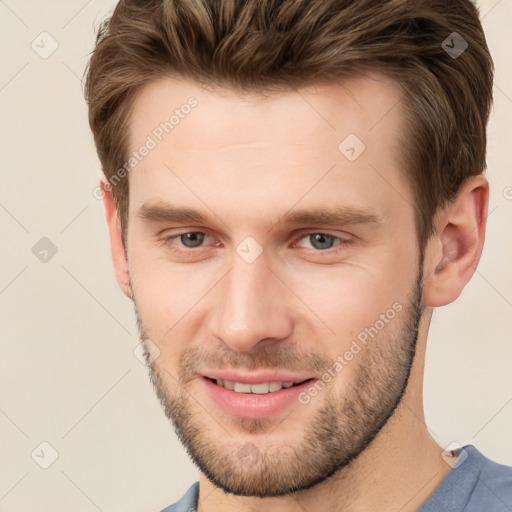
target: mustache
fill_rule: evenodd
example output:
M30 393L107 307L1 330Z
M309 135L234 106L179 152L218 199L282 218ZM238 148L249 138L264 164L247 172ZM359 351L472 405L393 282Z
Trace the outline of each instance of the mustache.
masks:
M230 369L241 369L249 371L260 370L288 370L294 372L312 372L321 375L332 365L332 361L325 356L312 352L296 352L289 346L275 344L262 346L248 352L242 352L234 351L224 344L215 349L196 346L187 348L183 353L180 364L180 377L187 381L197 373L199 368L206 368L219 370Z

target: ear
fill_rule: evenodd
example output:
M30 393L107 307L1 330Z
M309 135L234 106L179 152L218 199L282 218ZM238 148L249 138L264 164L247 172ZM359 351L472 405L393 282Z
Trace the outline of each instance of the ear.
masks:
M100 186L102 191L103 199L110 238L111 252L116 278L124 294L131 299L133 298L132 289L128 269L128 264L124 245L123 247L121 232L121 224L117 212L117 210L110 184L101 179Z
M484 241L488 207L489 187L487 180L483 175L469 177L461 187L455 201L439 213L436 217L435 226L436 232L428 242L425 255L423 300L426 307L436 307L446 305L457 299L465 286L474 274L482 253Z

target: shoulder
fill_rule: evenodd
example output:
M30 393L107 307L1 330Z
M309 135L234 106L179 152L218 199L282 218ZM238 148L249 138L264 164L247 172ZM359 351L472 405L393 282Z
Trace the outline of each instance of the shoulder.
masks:
M483 455L477 449L472 446L468 446L464 448L469 452L469 456L473 457L474 463L471 469L477 478L474 486L473 491L469 497L465 510L469 512L485 510L488 512L501 511L508 511L512 510L512 467L496 463Z
M197 506L199 490L199 482L195 482L186 492L179 501L165 508L160 512L197 512Z
M458 456L452 468L435 491L420 508L417 512L512 512L512 468L495 462L486 457L472 445L466 445L458 451Z

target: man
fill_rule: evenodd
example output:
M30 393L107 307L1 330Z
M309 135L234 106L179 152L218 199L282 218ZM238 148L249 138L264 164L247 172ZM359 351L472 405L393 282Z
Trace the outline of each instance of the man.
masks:
M512 469L493 463L472 446L443 450L429 434L423 415L422 380L427 335L433 308L455 301L474 273L483 248L489 187L484 176L486 129L491 100L493 68L476 8L469 0L439 1L170 0L141 2L120 1L111 19L103 24L89 66L86 90L92 129L105 176L101 183L117 279L125 294L133 300L154 388L187 451L200 470L200 479L169 511L280 510L512 511Z

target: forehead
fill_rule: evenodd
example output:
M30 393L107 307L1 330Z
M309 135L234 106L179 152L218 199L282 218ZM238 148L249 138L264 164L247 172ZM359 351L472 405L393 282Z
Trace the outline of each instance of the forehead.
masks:
M207 198L213 204L231 206L233 213L243 212L244 207L266 204L279 216L279 207L290 207L294 201L300 200L303 206L324 200L342 204L347 201L358 202L362 207L379 206L384 210L389 207L385 200L395 201L401 196L403 201L409 194L409 187L399 166L403 133L401 100L404 93L398 84L380 74L339 81L315 83L300 88L264 94L254 92L243 94L219 87L204 87L187 80L171 78L159 79L144 87L136 99L130 120L130 152L136 152L149 142L150 148L140 160L133 160L134 165L130 173L130 205L140 206L149 199L178 201L204 208L199 198Z
M343 130L357 132L363 138L375 130L375 135L392 127L398 131L400 127L402 89L398 83L381 74L374 74L345 79L338 82L326 81L307 84L300 88L291 88L287 90L255 92L240 92L214 85L206 88L189 80L168 77L152 81L141 89L135 100L130 120L131 146L136 146L137 142L174 116L172 139L177 147L182 141L178 127L188 115L184 110L189 111L187 104L193 98L197 104L186 124L201 127L208 132L208 140L202 140L205 149L225 144L228 139L232 144L248 142L248 135L263 141L272 141L275 134L279 133L283 141L298 142L303 141L310 142L330 136L326 143L340 139ZM293 123L298 119L304 121L298 126ZM250 120L250 127L245 123Z

